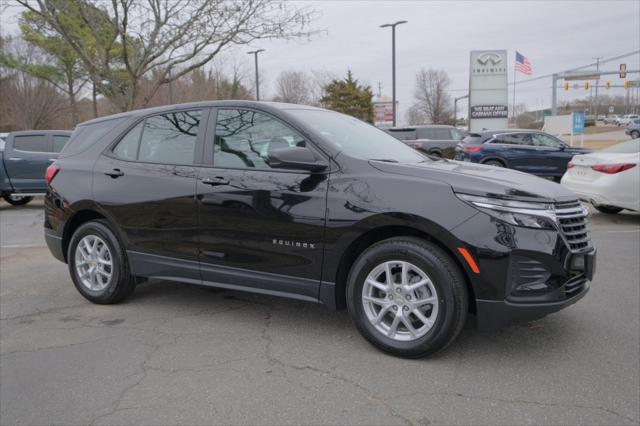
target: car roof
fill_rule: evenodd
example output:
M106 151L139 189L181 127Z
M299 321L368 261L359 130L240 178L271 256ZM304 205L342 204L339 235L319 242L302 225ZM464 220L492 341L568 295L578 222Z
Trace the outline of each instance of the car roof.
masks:
M306 105L276 102L239 100L218 100L216 101L204 101L167 105L129 111L106 116L100 117L80 123L78 126L82 126L119 118L145 116L151 114L160 113L177 109L223 107L234 107L255 108L267 111L272 110L291 110L295 109L318 110L324 109Z
M14 136L35 135L58 134L63 135L71 135L72 132L68 130L26 130L24 131L17 131L11 132L6 136Z
M498 134L522 133L545 133L540 130L524 129L498 129L496 130L485 130L478 132L470 132L470 134L474 134L484 136L488 136Z
M384 130L395 131L404 131L421 129L426 128L453 128L455 127L450 125L434 124L430 124L426 125L404 126L391 127Z

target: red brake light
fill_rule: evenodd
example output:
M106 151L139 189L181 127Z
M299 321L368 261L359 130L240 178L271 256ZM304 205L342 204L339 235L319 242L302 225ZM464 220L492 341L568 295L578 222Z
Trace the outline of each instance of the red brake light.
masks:
M60 170L59 166L55 165L50 165L46 170L45 175L45 179L48 185L49 185L59 171Z
M569 161L567 165L567 167L568 169L574 167L574 165L572 161Z
M636 164L630 163L620 163L616 164L594 164L591 168L596 171L608 174L615 174L632 168L636 166Z
M464 150L469 153L473 153L478 152L482 150L482 146L466 146L465 145Z

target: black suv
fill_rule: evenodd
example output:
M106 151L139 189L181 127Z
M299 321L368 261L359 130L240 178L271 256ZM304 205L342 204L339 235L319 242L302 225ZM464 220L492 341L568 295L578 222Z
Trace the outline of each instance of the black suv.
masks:
M420 357L446 347L459 333L469 312L476 313L480 327L496 327L516 321L538 318L572 304L585 295L593 275L595 252L586 229L586 212L571 192L551 182L511 170L426 157L376 128L351 117L307 106L239 101L222 101L179 105L129 112L79 124L57 161L47 170L45 237L53 256L67 263L75 286L86 299L102 305L122 301L145 278L163 279L293 298L323 304L332 310L347 308L362 335L378 347L399 356Z
M465 136L464 132L452 126L446 125L420 125L418 126L389 128L383 130L392 136L404 142L408 145L422 152L432 156L448 158L454 158L456 146Z

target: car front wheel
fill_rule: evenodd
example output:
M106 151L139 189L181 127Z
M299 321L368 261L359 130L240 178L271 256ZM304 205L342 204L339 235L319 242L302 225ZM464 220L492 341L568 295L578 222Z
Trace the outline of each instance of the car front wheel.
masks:
M636 130L635 130L631 132L631 137L634 139L640 138L640 131Z
M347 289L347 299L349 314L363 336L376 347L394 355L410 358L417 358L432 354L447 347L457 336L465 323L468 305L468 296L462 273L452 259L436 245L420 239L407 237L400 237L382 241L365 250L355 262L349 274Z
M88 222L80 226L73 235L69 244L67 257L69 270L75 286L82 295L91 302L99 304L111 304L120 302L132 293L135 287L135 279L131 274L126 256L118 240L105 221L98 220Z

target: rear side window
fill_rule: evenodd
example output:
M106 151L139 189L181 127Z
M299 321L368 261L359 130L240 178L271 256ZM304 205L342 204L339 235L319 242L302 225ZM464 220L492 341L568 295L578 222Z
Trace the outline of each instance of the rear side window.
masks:
M497 136L493 143L496 143L512 145L518 145L525 146L532 145L533 142L530 134L507 134L505 135L501 135Z
M450 132L448 128L422 128L417 131L418 140L419 139L446 140L449 140L451 137Z
M416 130L414 129L388 129L387 132L392 136L399 140L415 140L416 138Z
M101 121L97 123L78 126L72 134L70 140L64 147L63 154L68 155L75 154L83 151L94 145L96 143L111 130L115 127L120 124L122 119L109 119L111 120Z
M49 151L47 146L46 139L45 135L24 135L20 136L14 136L14 149L21 151L30 152L45 152Z
M53 152L61 152L64 147L68 141L70 137L66 135L54 135L53 138Z
M472 133L465 137L462 141L463 144L468 144L473 145L480 144L482 143L482 139L481 135Z
M164 164L193 165L196 140L202 113L201 109L193 111L182 111L158 115L149 117L129 131L120 141L113 151L115 155L125 160Z

